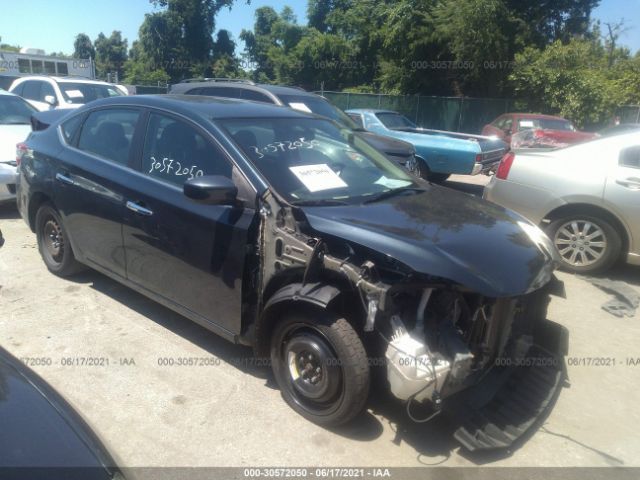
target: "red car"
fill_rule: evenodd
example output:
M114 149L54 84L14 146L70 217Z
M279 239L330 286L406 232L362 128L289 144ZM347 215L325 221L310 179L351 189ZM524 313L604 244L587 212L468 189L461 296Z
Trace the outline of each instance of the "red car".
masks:
M491 123L484 126L481 135L490 136L496 136L512 146L512 140L517 140L524 146L563 146L580 142L594 138L597 134L578 131L570 121L560 117L538 114L514 113L508 113L502 115Z

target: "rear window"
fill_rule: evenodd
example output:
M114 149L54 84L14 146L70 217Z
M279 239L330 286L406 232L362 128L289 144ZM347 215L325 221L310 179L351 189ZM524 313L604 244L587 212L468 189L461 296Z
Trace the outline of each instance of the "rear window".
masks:
M37 111L27 102L21 98L8 95L2 95L0 98L0 125L7 125L30 124L30 116Z
M640 169L640 146L635 146L626 149L621 152L620 157L620 165L626 167Z
M523 118L518 121L519 128L520 130L529 129L547 129L551 130L574 131L576 130L572 123L567 120L559 119L551 119L537 118L529 119Z

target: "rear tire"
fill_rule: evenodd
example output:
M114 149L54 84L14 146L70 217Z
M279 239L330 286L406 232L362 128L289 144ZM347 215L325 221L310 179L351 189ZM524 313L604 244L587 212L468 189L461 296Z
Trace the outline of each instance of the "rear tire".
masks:
M588 215L575 214L552 222L546 230L562 260L561 267L565 270L577 273L590 274L603 272L609 269L620 257L622 245L621 237L618 231L607 221L601 218Z
M61 218L56 209L49 203L44 203L38 209L35 220L36 234L39 251L49 271L61 277L67 277L76 273L84 269L83 265L76 260L69 242L68 237Z
M370 372L366 352L359 336L347 320L329 312L308 311L297 313L289 313L275 326L271 339L271 359L273 372L286 402L298 413L312 422L323 426L332 427L346 423L361 413L368 397L370 384Z

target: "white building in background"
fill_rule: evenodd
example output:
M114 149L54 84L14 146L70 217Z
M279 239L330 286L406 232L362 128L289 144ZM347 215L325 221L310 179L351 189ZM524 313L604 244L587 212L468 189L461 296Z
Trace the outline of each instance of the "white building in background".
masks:
M83 77L89 79L95 79L95 63L91 58L87 59L75 59L55 57L45 55L43 49L27 48L22 48L20 52L0 51L0 87L7 89L6 84L10 84L13 79L21 76L42 74L42 75L66 77L65 76Z

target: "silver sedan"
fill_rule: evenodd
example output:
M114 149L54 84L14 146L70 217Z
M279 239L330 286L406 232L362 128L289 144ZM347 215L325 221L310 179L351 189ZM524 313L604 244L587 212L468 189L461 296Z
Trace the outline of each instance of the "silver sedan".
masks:
M496 173L485 189L484 198L516 211L542 227L552 240L561 258L565 269L581 273L604 272L623 256L628 263L640 265L640 132L633 132L608 138L603 138L565 148L547 151L523 151L511 152L504 157Z

